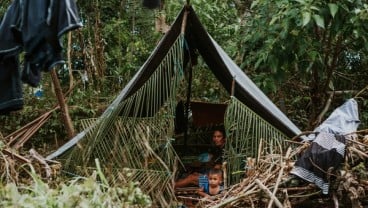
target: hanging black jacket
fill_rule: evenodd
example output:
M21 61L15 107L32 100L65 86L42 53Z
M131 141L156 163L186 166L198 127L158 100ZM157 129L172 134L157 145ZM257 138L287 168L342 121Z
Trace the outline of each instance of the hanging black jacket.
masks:
M0 56L7 57L12 55L17 57L9 60L18 61L19 52L24 51L25 54L21 80L26 83L34 87L38 86L41 79L41 72L51 70L55 65L64 63L62 55L62 45L60 41L61 36L67 32L82 26L77 7L74 0L14 0L5 14L0 25ZM0 91L11 91L12 85L0 84ZM0 65L0 76L2 76L1 71L10 70L4 64ZM0 112L2 103L11 97L0 97ZM11 64L7 62L7 66L11 65L15 66L17 64ZM19 68L14 68L14 70L19 70Z

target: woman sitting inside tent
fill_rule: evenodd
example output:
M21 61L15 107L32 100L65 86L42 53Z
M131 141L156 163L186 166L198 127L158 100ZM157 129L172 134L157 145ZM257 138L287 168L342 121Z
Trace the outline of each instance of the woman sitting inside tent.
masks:
M199 156L199 161L203 163L206 163L208 168L204 168L203 171L199 172L195 172L190 174L186 177L179 180L175 182L174 187L175 188L185 187L193 185L198 186L199 184L199 178L204 175L208 174L209 169L221 169L223 160L223 149L225 145L226 139L225 129L219 128L214 130L212 138L213 146L208 152L209 153L204 153Z

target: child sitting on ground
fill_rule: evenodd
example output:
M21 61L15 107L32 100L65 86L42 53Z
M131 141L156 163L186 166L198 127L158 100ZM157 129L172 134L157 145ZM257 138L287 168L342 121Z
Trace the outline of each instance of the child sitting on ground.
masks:
M211 169L208 174L208 176L206 175L201 175L199 178L199 183L200 189L198 190L198 194L203 197L207 197L216 195L220 193L223 189L222 182L223 184L223 174L221 169Z
M213 168L217 168L217 169L221 168L221 167L223 160L223 149L225 145L226 140L226 136L225 131L223 128L219 128L214 130L212 137L213 147L209 150L210 154L207 153L209 161L205 161ZM206 166L206 170L201 172L202 173L196 172L192 173L183 178L180 179L175 182L174 187L175 188L187 187L193 185L198 186L199 184L199 177L203 177L203 174L207 174L208 173L208 169ZM202 156L203 154L199 155Z

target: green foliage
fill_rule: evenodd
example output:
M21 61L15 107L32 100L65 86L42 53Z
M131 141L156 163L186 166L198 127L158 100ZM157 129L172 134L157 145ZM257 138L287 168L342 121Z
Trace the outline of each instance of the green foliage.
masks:
M346 65L351 61L348 54L358 54L359 58L355 60L354 72L365 70L361 67L365 62L368 47L366 39L368 32L366 25L368 24L368 12L366 4L361 1L336 1L332 2L308 0L283 0L270 3L265 0L255 0L252 4L249 17L245 19L246 24L243 42L244 61L242 66L251 72L253 76L261 79L258 74L267 74L273 79L266 82L275 83L277 87L267 87L268 92L288 94L290 98L303 94L310 97L311 105L309 112L311 120L315 119L324 106L328 95L327 90L360 90L367 84L358 76L354 76ZM346 86L354 80L355 85ZM345 74L349 74L350 79L346 78Z
M201 65L197 67L194 67L193 72L192 88L191 95L191 99L193 100L209 102L224 102L228 100L229 99L229 95L222 85L219 83L217 79L213 74L206 66ZM186 91L187 89L187 83L186 86L182 86L181 89ZM181 94L185 95L184 93Z
M32 184L28 185L18 185L14 183L9 183L5 185L0 184L0 199L1 197L0 207L25 207L29 208L38 207L151 207L151 199L141 191L135 182L128 182L127 184L120 186L110 186L104 183L101 183L96 180L96 176L92 176L87 178L76 178L61 184L54 188L50 187L47 183L43 182L40 177L33 173L31 173L33 180Z
M193 0L189 2L193 7L198 16L205 28L208 32L231 56L235 56L239 48L239 43L242 37L239 36L240 30L240 19L236 5L237 1L231 0L215 0L211 1L203 0ZM166 15L169 19L169 23L173 21L177 14L184 5L186 1L182 0L181 1L173 0L168 0L164 2L166 7L165 9Z
M0 5L0 16L4 16L3 15L5 12L7 7L4 6L6 5Z
M121 76L133 71L137 70L146 59L151 51L154 47L156 42L160 37L160 35L154 31L155 11L143 9L141 5L141 1L135 0L126 1L104 1L102 2L96 1L95 6L97 9L91 9L91 5L90 1L79 1L81 11L87 10L82 13L84 18L89 20L85 28L85 37L93 35L94 26L95 22L98 22L102 33L104 52L104 57L106 60L108 67L107 75L119 75ZM99 16L93 15L97 11L99 12Z

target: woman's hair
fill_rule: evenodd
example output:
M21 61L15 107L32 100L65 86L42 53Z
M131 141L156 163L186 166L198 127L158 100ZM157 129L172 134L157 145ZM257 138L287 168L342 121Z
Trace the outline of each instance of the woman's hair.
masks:
M222 133L224 138L226 138L226 132L224 127L222 126L218 126L214 128L213 131L214 133L214 131L218 131Z

